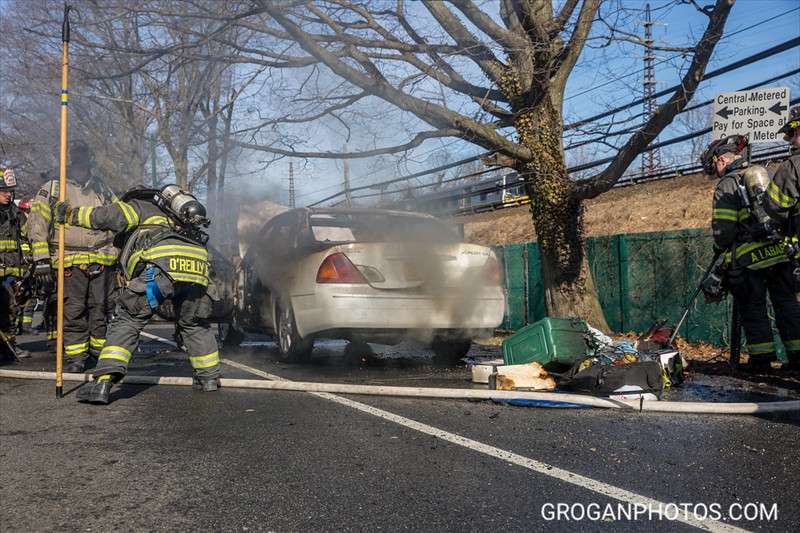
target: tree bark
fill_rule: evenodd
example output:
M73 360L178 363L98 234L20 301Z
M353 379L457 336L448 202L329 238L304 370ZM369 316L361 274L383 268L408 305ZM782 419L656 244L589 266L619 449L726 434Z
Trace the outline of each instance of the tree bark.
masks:
M534 111L520 114L522 123L517 124L521 142L526 143L533 153L533 161L517 169L525 179L527 191L531 200L531 212L540 250L546 308L549 316L558 318L585 317L590 324L602 331L609 330L591 276L585 251L583 204L572 195L573 183L568 176L561 137L562 126L560 110L553 107L550 99L545 99Z

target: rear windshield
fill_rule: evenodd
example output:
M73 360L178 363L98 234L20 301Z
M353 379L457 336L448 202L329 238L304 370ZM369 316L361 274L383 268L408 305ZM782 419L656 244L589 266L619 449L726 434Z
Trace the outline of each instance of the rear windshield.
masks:
M425 242L461 242L459 235L443 223L435 219L423 218L399 215L389 215L378 213L349 213L345 214L315 214L310 217L310 224L312 232L316 240L322 242L396 242L400 241Z

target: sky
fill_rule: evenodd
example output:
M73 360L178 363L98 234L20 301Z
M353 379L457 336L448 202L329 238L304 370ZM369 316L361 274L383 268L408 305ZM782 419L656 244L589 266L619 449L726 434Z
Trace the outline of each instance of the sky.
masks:
M642 95L639 82L643 79L644 59L635 57L641 50L630 48L604 51L605 55L587 49L585 60L573 71L565 96L564 119L566 124L600 113L609 108L626 104ZM731 11L724 34L706 71L710 72L797 37L800 33L800 2L796 0L737 0ZM717 93L737 91L794 69L800 68L800 48L795 48L702 83L693 102L709 101ZM662 40L665 47L690 47L705 28L707 16L687 7L666 9L667 0L650 0L651 20L657 24L653 25L653 39ZM341 163L338 168L332 168L327 180L313 179L296 170L295 178L298 206L312 203L343 190ZM673 66L682 64L683 58L674 52L669 59L655 61L656 92L671 87L679 83L678 70ZM387 168L387 175L378 177L373 169L365 169L362 163L350 161L350 181L352 188L378 181L395 172L396 168ZM480 150L455 140L447 140L442 143L454 159L470 156ZM772 82L762 87L790 87L792 100L800 96L799 77ZM659 139L664 140L688 132L676 124L663 132ZM646 2L637 0L622 0L626 7L640 10L643 21ZM672 158L680 158L686 147L672 148ZM431 168L421 165L417 168L408 167L409 174ZM423 152L431 147L418 150L417 160L425 159ZM700 5L710 4L713 0L697 0ZM641 104L633 110L641 112ZM575 155L568 152L568 161ZM631 168L638 167L638 161Z

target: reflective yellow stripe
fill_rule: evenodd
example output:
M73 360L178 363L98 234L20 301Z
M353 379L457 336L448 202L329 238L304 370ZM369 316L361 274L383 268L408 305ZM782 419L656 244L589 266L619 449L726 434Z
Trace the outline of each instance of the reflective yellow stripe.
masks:
M713 209L712 214L712 220L725 220L729 221L738 222L739 220L738 211L729 209Z
M775 351L775 346L774 341L764 343L752 344L748 343L747 346L748 352L752 355L760 355L773 352Z
M79 226L86 228L91 228L91 222L90 217L94 207L90 206L86 206L78 208L77 222Z
M105 345L106 339L102 338L98 338L90 337L90 346L93 348L101 348Z
M31 212L37 212L41 214L48 222L51 221L52 217L51 211L49 207L44 203L40 201L36 201L31 208Z
M785 209L788 209L795 205L796 201L792 198L781 191L771 180L766 191L767 196L768 196L773 200L781 207Z
M127 364L131 358L131 353L123 347L117 346L105 346L102 350L98 359L99 361L106 359L117 360L122 361Z
M155 246L145 251L142 255L142 259L153 261L152 260L165 257L173 257L178 256L189 257L207 262L208 258L208 251L198 246L169 244L171 245L167 245Z
M190 357L190 361L192 366L196 369L205 368L211 367L219 364L219 357L218 350L212 353L204 356L194 357Z
M16 250L18 245L18 241L13 239L0 239L0 251Z
M166 216L160 215L153 215L145 220L143 224L146 225L169 225L170 221Z
M121 201L117 202L117 204L121 209L128 223L127 230L129 230L139 225L139 219L138 215L135 210L131 205Z
M800 339L794 339L787 341L783 341L784 346L787 351L796 351L800 350Z
M65 355L70 356L79 355L88 351L88 342L83 342L85 343L81 343L69 345L65 345L64 348Z
M170 276L176 281L180 281L184 282L195 283L204 286L208 286L208 280L205 276L188 274L179 272L170 272Z
M91 252L87 253L79 253L65 257L64 262L64 267L67 268L77 265L94 263L109 266L115 264L117 257L116 253L108 253L102 254Z
M38 241L40 242L33 242L32 244L32 248L34 253L42 253L49 254L49 244L46 242L42 242Z

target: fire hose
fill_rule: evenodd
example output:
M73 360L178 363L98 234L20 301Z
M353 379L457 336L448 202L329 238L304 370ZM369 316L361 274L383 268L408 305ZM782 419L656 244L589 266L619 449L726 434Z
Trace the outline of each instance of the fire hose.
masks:
M547 392L417 387L399 387L309 382L280 381L230 378L222 378L219 385L223 388L240 388L322 393L450 399L525 400L566 403L583 406L636 411L705 414L758 414L788 412L800 412L800 400L768 402L717 403L709 402L681 402L657 401L620 400L569 393ZM120 382L126 384L192 386L192 377L169 377L128 375ZM52 380L55 375L51 372L37 372L0 369L0 377L23 379ZM62 375L64 380L84 383L92 380L89 374L67 374Z

